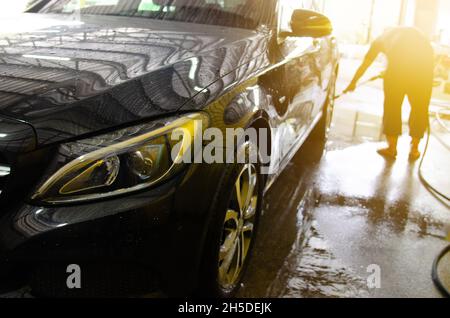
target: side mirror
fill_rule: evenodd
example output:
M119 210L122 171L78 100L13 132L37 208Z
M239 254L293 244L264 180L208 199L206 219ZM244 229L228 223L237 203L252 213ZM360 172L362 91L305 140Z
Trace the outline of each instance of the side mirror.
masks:
M313 11L305 10L294 10L291 20L291 24L292 32L289 36L300 37L315 37L313 38L328 36L332 34L333 30L332 24L329 18L322 14Z

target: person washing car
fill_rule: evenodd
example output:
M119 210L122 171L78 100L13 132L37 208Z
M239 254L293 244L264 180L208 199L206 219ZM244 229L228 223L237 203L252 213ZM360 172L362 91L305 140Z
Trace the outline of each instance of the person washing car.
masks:
M388 147L378 150L379 154L385 157L395 159L397 155L397 140L402 133L402 105L406 95L412 108L409 120L410 135L412 138L410 156L410 160L416 160L420 158L421 154L419 150L420 141L424 136L429 124L428 114L433 85L434 67L434 53L430 42L422 32L412 27L395 27L387 30L373 42L365 58L345 92L353 92L356 88L358 82L380 53L386 54L388 66L384 76L384 116L383 120L384 130L387 139Z

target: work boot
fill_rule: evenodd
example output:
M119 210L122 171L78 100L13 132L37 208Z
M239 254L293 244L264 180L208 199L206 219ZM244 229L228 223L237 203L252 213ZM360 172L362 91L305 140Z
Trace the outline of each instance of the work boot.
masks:
M418 161L416 160L420 159L421 155L420 151L415 149L412 149L410 152L409 156L409 160L412 161Z
M378 154L388 159L393 159L395 160L397 156L397 152L398 136L386 136L387 142L388 144L388 148L379 149L377 152L378 152Z
M419 151L420 139L416 138L412 138L410 154L409 155L409 159L410 161L414 161L418 160L421 156L421 152Z
M385 148L377 150L377 153L382 156L388 159L393 159L395 160L397 156L397 151L394 149L388 148Z

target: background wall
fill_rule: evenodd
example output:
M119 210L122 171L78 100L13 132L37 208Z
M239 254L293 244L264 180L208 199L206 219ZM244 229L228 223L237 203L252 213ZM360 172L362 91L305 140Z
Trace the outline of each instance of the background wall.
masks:
M338 0L320 0L321 8L334 22L336 35L342 43L353 44L366 44L382 33L388 27L399 25L415 26L423 30L432 39L437 42L450 46L450 0Z

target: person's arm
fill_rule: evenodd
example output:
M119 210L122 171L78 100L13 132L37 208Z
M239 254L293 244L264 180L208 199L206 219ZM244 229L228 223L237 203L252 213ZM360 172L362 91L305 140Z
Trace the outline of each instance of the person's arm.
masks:
M365 57L363 62L359 68L358 69L353 79L349 85L345 90L344 93L351 92L353 92L356 88L358 82L375 60L381 51L380 45L381 46L380 40L376 40L371 46L371 47Z

